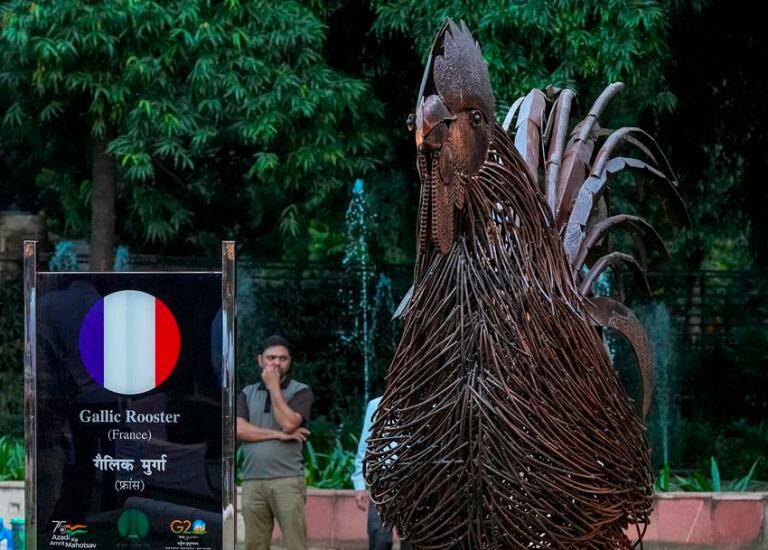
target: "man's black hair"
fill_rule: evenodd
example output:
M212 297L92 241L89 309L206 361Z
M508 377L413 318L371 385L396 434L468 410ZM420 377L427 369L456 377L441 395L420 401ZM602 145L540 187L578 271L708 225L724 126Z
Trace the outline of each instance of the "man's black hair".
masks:
M290 355L293 355L294 350L292 345L286 338L278 334L274 334L264 339L262 343L259 354L262 354L267 349L271 347L278 346L283 346L288 350Z

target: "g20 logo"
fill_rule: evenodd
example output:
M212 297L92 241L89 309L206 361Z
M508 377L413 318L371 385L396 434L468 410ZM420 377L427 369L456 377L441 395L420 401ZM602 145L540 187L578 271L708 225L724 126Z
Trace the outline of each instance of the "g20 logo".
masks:
M183 520L175 519L170 524L170 530L175 534L200 535L206 534L206 526L204 521L200 520L190 521L192 520Z

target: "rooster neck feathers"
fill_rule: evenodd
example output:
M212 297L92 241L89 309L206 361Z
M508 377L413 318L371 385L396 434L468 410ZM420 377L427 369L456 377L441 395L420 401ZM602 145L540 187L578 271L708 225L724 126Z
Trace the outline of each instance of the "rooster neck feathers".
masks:
M475 175L458 177L456 182L465 197L461 208L452 212L454 240L447 252L457 249L472 257L457 267L469 270L470 278L476 278L480 274L468 264L478 263L492 270L503 269L506 276L517 279L515 286L536 286L549 299L554 295L568 296L571 306L575 312L579 300L571 279L562 273L569 273L559 237L552 231L552 219L540 190L527 173L524 162L501 127L495 123L486 158ZM443 255L437 247L431 246L417 260L417 286L427 271L441 269Z

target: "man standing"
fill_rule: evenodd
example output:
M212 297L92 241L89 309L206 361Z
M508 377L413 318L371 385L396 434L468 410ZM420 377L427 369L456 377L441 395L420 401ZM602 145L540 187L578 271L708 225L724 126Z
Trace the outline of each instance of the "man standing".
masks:
M370 435L371 427L374 415L379 405L381 396L371 400L367 405L355 460L355 466L351 478L356 493L355 498L358 508L363 511L367 510L367 532L369 540L369 550L391 550L393 545L392 528L384 525L377 511L370 498L363 476L362 466L367 446L366 440ZM401 541L400 550L411 550L409 543Z
M304 427L309 418L313 395L309 387L289 377L292 347L285 338L275 335L266 339L257 358L261 371L261 382L246 386L238 397L237 408L237 438L243 443L244 461L242 473L243 483L243 512L247 550L269 550L274 518L280 524L287 550L307 550L305 509L306 490L303 455L303 444L310 432Z

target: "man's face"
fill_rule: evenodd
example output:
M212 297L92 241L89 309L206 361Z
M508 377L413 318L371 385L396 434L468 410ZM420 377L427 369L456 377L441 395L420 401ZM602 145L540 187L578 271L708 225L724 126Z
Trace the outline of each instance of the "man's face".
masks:
M286 347L279 345L266 348L257 358L259 364L262 369L268 366L273 367L277 367L281 370L283 378L291 367L291 358L289 350Z

